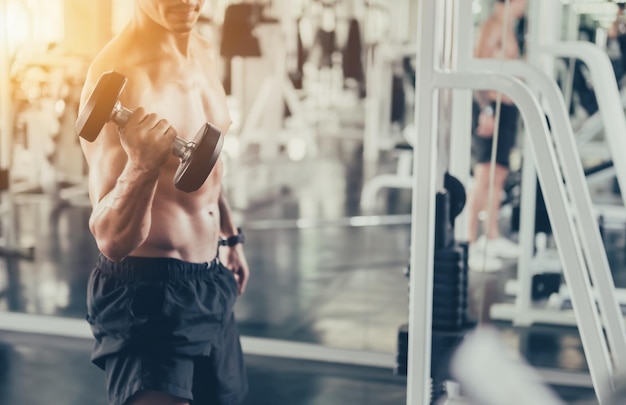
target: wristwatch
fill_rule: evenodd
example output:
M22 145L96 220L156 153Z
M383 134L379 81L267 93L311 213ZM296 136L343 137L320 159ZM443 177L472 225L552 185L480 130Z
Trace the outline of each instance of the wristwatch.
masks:
M493 116L494 115L494 111L493 107L489 105L490 106L487 106L482 109L482 113L483 113L489 116Z
M245 238L243 232L241 228L237 228L238 234L236 235L231 236L227 238L220 238L220 239L218 243L219 246L228 246L230 247L235 246L238 244L243 244L245 240Z

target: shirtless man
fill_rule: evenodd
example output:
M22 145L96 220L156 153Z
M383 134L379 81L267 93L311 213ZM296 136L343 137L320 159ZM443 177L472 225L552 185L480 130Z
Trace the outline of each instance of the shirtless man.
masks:
M500 236L498 215L505 181L509 172L509 155L515 144L518 118L518 111L509 98L502 97L493 191L490 205L489 202L490 164L495 124L495 115L497 92L476 92L475 103L475 129L472 142L472 148L477 162L474 168L474 183L469 195L468 204L469 215L468 222L469 230L468 239L471 245L469 263L470 269L488 271L500 269L502 265L500 258L515 258L518 254L518 246L511 241ZM498 0L494 5L492 12L480 28L477 38L475 52L476 58L515 59L521 56L515 32L517 20L524 16L527 0L510 0L507 13L505 0ZM491 207L488 213L488 229L483 230L486 235L477 239L479 212L486 211ZM502 42L503 24L506 24L505 43ZM483 260L486 246L488 256Z
M174 188L173 179L180 160L170 153L175 135L190 141L205 122L210 122L225 134L231 123L212 45L193 31L205 0L134 0L134 13L129 23L97 56L90 67L82 95L81 109L103 72L114 70L126 76L129 81L120 98L123 105L135 110L124 129L108 122L94 143L80 141L89 166L89 191L93 209L89 224L101 254L89 279L87 305L87 318L96 340L91 360L104 370L110 403L115 405L226 404L238 404L248 389L239 338L234 322L233 307L238 295L244 292L249 274L240 237L221 189L222 163L218 161L203 186L197 192L185 193ZM218 240L228 240L227 246L218 248Z

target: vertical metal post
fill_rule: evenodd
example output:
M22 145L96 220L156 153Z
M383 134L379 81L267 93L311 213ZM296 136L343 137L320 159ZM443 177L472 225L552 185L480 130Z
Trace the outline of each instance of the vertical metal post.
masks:
M532 271L531 267L534 254L536 207L537 187L537 174L529 137L526 135L523 146L523 160L521 188L519 238L520 254L518 258L517 274L518 290L515 301L516 313L512 321L518 325L528 326L533 322L529 315L532 305ZM527 38L526 49L528 62L537 62L539 55L536 49L536 39L537 31L529 29ZM528 24L533 24L539 18L537 10L538 2L531 1L528 7Z
M518 258L517 275L518 290L515 301L516 314L513 320L514 324L519 325L528 326L533 322L529 314L532 307L532 272L531 267L534 251L535 222L536 210L537 182L537 174L534 161L532 148L528 139L525 139L523 147L523 155L524 159L522 169L520 213L519 238L520 254Z
M411 269L409 303L409 332L407 405L423 405L429 402L431 352L434 240L435 196L437 138L435 114L436 110L434 89L435 63L437 57L434 40L437 35L436 27L436 2L427 0L417 0L418 21L417 26L417 53L415 116L416 127L414 155L414 176L411 236L411 254L410 263Z
M452 141L452 126L451 122L452 116L452 103L453 89L440 89L438 92L439 96L438 105L438 117L437 121L438 129L438 158L436 183L437 189L443 189L444 185L444 174L448 169L451 162L449 153ZM441 56L438 62L442 71L451 71L455 53L454 35L456 31L453 0L442 0L437 3L439 7L437 13L442 16L441 21L440 35L437 35L439 42L435 46L436 50L441 50Z
M452 94L451 132L449 173L460 180L466 187L468 186L471 161L472 111L472 91L463 89L453 89ZM473 55L473 35L466 35L468 32L473 34L473 18L467 18L472 13L470 0L452 0L453 14L453 24L455 28L453 32L451 70L456 72L460 66L466 65ZM467 212L465 209L455 220L455 238L459 240L467 240ZM468 29L464 25L468 25L472 28Z

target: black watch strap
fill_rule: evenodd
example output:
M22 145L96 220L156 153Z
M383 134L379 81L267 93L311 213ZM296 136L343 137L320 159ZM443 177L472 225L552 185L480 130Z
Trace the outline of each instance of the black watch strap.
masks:
M227 246L231 247L236 245L239 244L243 244L245 240L245 238L243 232L241 228L237 228L238 234L227 238L220 238L219 242L219 246Z

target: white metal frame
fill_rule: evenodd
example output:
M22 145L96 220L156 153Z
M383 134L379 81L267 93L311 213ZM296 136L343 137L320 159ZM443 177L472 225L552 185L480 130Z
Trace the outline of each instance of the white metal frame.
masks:
M621 317L615 318L613 309L618 307L610 284L605 278L605 272L599 260L587 257L590 262L586 264L583 249L586 253L597 241L594 234L581 232L586 226L576 227L574 213L578 222L586 215L591 215L586 204L590 199L584 180L583 170L579 161L563 162L559 157L576 148L561 94L552 85L542 90L551 107L551 120L557 142L553 143L542 108L531 90L512 75L477 69L478 64L466 66L462 63L454 72L442 72L436 63L441 58L442 18L434 2L422 0L418 2L418 60L415 114L417 125L415 155L412 221L411 269L424 269L413 273L410 281L409 352L407 403L411 405L427 403L431 344L434 232L436 177L441 174L437 172L437 140L436 110L437 90L445 88L500 91L512 99L520 111L528 131L527 138L533 152L549 215L554 226L554 237L561 253L565 277L572 291L574 313L578 323L581 337L596 394L601 404L606 402L613 390L614 371L623 371L620 360L613 364L608 348L619 353L626 347L623 329L606 340L603 335L602 318L617 325L623 324ZM596 305L590 281L590 274L595 283L606 284L606 298L601 315ZM546 75L528 65L519 62L515 64L500 64L537 79ZM456 8L461 16L472 15L470 2L455 0ZM473 26L456 26L462 36L472 37ZM566 193L574 191L583 201L572 201ZM568 191L563 184L567 178ZM563 166L563 175L559 166L559 161Z
M540 67L549 75L553 74L554 56L577 58L583 60L587 65L591 74L599 105L599 112L611 150L618 151L626 149L626 140L623 135L626 131L626 118L623 112L623 101L618 88L608 56L598 46L585 42L558 42L558 33L550 27L558 27L562 11L560 2L547 2L531 1L529 12L529 61ZM504 303L492 305L491 314L493 319L510 320L519 325L529 325L535 323L549 323L561 325L573 325L573 317L571 313L547 308L538 308L531 303L532 250L534 230L530 226L520 230L520 242L523 247L518 265L516 306ZM581 200L580 189L570 189L574 199L584 206L584 213L589 211L588 205L592 207L594 218L589 218L578 209L581 231L593 236L591 245L586 246L587 261L593 261L604 270L599 273L602 280L592 280L598 289L599 305L606 305L606 289L610 287L615 290L601 239L597 239L598 225L595 219L597 212L587 199ZM534 215L535 201L534 186L526 183L534 181L534 176L528 176L524 173L522 196L522 211ZM621 188L626 186L626 162L617 157L614 161L614 169ZM570 164L572 156L580 156L576 148L570 148L563 151L563 162ZM605 320L606 329L613 330L610 334L614 340L621 332ZM603 313L616 312L621 313L619 306L603 307ZM556 136L554 141L561 141L560 137Z

